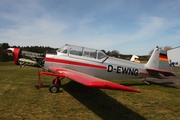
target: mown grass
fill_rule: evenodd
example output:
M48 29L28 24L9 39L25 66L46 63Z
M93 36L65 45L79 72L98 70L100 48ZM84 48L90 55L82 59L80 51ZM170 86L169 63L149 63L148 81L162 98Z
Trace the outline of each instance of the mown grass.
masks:
M102 120L125 120L129 119L134 120L142 120L146 119L155 120L160 120L164 119L173 120L178 120L180 116L180 89L170 87L166 87L157 85L144 85L141 81L125 80L112 80L115 82L124 84L132 87L141 91L141 93L133 93L117 91L109 90L104 90L88 88L82 85L72 81L66 79L62 81L62 92L55 94L49 93L48 88L52 81L53 77L42 76L43 84L43 88L38 90L34 87L37 85L37 74L40 69L29 67L21 68L14 65L12 62L0 63L0 119L50 119L57 120L61 119L66 120L87 120L91 119Z

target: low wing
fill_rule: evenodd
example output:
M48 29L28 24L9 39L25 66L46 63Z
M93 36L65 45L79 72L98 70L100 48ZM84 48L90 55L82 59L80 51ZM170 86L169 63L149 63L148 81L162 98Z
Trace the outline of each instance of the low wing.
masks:
M106 89L119 90L133 92L139 92L139 91L132 88L128 87L115 83L105 80L92 76L82 73L72 70L64 68L58 69L54 68L50 68L51 71L57 74L64 76L68 78L84 85L88 87L97 88Z

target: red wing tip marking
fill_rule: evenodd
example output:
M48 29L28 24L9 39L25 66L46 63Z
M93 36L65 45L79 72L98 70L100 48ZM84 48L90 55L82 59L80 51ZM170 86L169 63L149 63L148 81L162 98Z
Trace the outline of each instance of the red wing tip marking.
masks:
M106 89L117 90L125 91L132 92L136 92L140 93L140 91L134 89L129 87L114 83L110 82L101 82L97 81L95 82L91 82L88 84L86 86L94 88Z

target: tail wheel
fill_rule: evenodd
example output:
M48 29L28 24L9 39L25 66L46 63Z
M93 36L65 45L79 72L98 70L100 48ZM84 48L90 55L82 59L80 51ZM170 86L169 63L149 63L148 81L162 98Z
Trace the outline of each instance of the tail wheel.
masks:
M49 92L54 93L60 92L59 91L59 85L55 84L52 84L49 88Z

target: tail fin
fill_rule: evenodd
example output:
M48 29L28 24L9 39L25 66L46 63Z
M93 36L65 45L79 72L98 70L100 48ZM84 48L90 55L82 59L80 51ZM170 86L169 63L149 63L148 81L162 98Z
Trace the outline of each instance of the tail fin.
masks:
M135 62L141 63L140 62L140 60L138 56L136 55L132 55L132 56L130 60L130 61Z
M157 46L154 50L149 60L145 65L145 69L151 74L156 74L158 78L159 77L161 78L164 77L171 76L175 76L172 72L172 70L168 62L167 52L166 52L162 50Z

